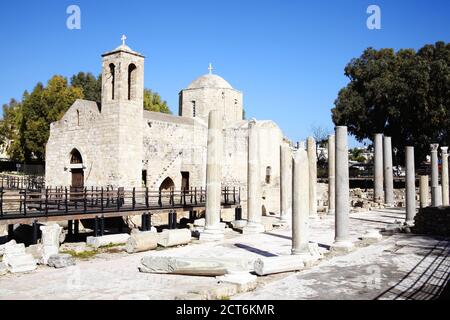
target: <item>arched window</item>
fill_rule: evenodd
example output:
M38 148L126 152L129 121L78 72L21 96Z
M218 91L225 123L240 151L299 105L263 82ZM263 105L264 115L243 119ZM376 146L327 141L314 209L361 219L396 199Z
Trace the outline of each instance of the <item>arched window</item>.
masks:
M77 123L78 127L80 124L80 112L81 111L77 110Z
M136 97L136 72L137 68L135 64L130 64L128 68L128 100L134 100Z
M270 184L271 176L271 167L269 166L267 167L266 168L266 179L265 179L267 184Z
M159 190L163 191L167 191L173 189L174 189L175 185L173 181L170 177L167 177L161 184L159 188Z
M111 82L111 99L114 100L115 96L115 65L111 63L109 66L110 70Z
M80 153L77 149L73 149L73 151L71 153L71 158L70 163L73 164L82 164L83 162L82 157Z

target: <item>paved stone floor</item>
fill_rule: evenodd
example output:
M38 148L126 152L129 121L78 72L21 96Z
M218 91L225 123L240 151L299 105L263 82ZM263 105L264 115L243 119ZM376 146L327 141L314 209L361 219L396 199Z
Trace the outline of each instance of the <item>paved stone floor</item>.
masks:
M437 295L448 281L449 269L449 241L440 239L401 233L384 237L382 241L368 246L358 246L355 251L345 255L335 256L328 255L316 265L296 273L285 273L258 278L258 285L254 291L238 294L228 285L219 282L213 277L205 277L140 273L137 268L142 257L149 255L161 255L199 257L222 257L256 259L260 257L290 254L290 230L275 230L264 234L254 235L240 235L234 232L229 232L225 241L221 243L200 243L196 241L187 246L128 255L122 252L97 255L88 261L78 260L76 266L65 269L53 269L41 265L36 271L26 274L10 274L0 277L0 299L169 299L214 298L252 299L428 299ZM368 229L381 229L397 220L403 221L404 211L395 209L381 210L351 214L350 225L351 237L355 242ZM311 220L311 241L317 242L324 251L332 244L334 235L334 216L326 216Z

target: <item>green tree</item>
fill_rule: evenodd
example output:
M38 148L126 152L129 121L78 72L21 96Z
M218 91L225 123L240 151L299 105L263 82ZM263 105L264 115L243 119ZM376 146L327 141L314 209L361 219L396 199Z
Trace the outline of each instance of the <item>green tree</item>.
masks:
M24 156L22 150L20 147L21 138L20 140L20 128L22 120L21 104L14 99L10 99L12 100L7 104L3 105L3 118L0 122L0 144L4 144L9 145L6 151L10 157L10 158L22 160L23 162Z
M429 151L429 144L434 142L447 145L450 141L450 45L443 42L438 42L433 45L426 45L418 51L410 49L404 49L396 52L392 49L386 49L376 50L372 48L366 49L360 57L352 60L345 68L345 75L351 80L345 88L341 89L335 102L335 106L332 110L332 119L336 125L347 125L350 133L354 135L360 142L366 139L372 139L374 134L380 132L392 137L392 143L399 151L398 158L403 159L404 147L408 145L415 146L416 161L424 160Z
M67 81L64 77L58 76L54 76L48 82L46 88L43 84L38 83L30 94L26 92L23 97L22 102L17 110L18 114L15 115L17 121L14 125L16 129L17 136L13 138L10 155L14 160L23 161L30 161L34 160L43 161L45 158L45 146L49 136L50 123L61 119L64 114L75 101L76 99L83 98L83 92L81 88L69 86Z
M171 114L171 112L168 106L166 101L162 100L159 94L149 89L144 89L144 110L158 112L166 113Z
M78 74L72 76L70 82L71 86L81 88L83 92L84 99L101 103L101 90L102 84L101 73L97 78L90 73L79 72Z
M366 161L366 159L363 155L363 150L359 148L354 148L349 150L350 152L349 159L353 161L362 162L362 163Z

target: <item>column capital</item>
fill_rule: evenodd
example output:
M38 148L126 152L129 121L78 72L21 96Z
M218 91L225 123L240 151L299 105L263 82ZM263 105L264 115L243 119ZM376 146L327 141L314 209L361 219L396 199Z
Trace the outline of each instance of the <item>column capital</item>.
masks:
M447 154L448 152L448 147L447 146L443 146L441 147L440 147L442 154Z
M439 144L430 144L430 151L433 152L437 152L438 150Z

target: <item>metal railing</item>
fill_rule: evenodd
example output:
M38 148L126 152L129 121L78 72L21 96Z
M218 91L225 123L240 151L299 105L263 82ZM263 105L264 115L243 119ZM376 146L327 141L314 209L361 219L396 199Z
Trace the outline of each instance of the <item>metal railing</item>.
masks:
M204 206L206 202L206 188L191 188L187 190L178 190L156 191L138 188L129 189L104 187L76 188L46 188L39 191L30 191L26 188L15 192L7 192L0 186L0 219L5 219L27 217L36 217L74 215L79 214L101 214L111 212L148 211L154 210ZM240 188L232 187L224 187L221 193L221 205L236 205L240 203Z
M5 190L20 190L37 191L41 191L45 186L44 176L20 176L0 174L0 189Z

